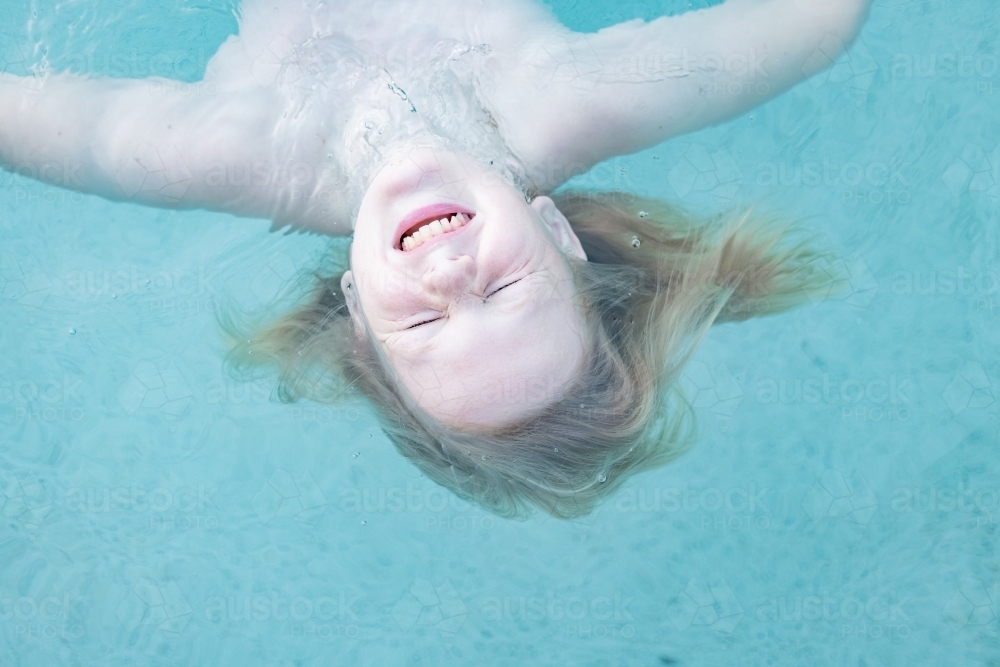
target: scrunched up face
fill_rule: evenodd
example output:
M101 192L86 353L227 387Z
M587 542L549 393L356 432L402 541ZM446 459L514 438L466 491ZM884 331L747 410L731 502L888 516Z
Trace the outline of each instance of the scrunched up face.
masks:
M456 154L432 149L419 149L390 160L373 181L362 202L356 222L351 254L352 270L344 275L343 286L358 331L375 339L410 397L432 416L454 427L499 427L526 418L556 400L580 372L586 349L585 329L568 258L587 259L568 222L547 197L538 197L529 205L515 188L497 175Z

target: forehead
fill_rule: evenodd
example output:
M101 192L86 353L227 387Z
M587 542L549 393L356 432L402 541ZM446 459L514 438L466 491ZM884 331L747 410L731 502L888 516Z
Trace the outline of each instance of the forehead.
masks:
M389 352L389 357L402 383L415 402L434 416L445 421L492 424L513 420L532 412L555 400L577 375L586 351L583 317L571 295L553 294L548 298L539 299L514 310L471 313L469 317L456 316L418 350Z

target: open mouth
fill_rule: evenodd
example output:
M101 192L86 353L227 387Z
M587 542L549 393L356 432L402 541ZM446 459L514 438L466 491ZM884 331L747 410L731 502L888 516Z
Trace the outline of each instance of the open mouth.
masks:
M412 251L434 238L441 236L465 227L475 217L473 213L453 208L447 209L439 205L414 212L403 224L405 228L399 238L399 248L404 251Z

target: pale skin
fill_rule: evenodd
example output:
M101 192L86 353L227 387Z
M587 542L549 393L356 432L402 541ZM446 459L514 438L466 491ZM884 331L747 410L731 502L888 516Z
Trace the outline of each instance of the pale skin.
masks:
M284 91L261 80L261 53L281 57L310 36L310 17L271 10L281 2L254 0L262 21L250 17L207 65L208 89L178 92L166 79L104 79L52 73L42 78L0 74L0 165L17 173L111 199L171 208L200 208L259 218L327 235L353 234L351 266L342 283L358 333L374 338L410 396L433 416L457 427L493 427L516 421L548 404L574 379L585 359L588 340L574 297L569 260L587 258L568 223L548 197L536 196L529 204L515 187L462 156L425 147L390 155L368 186L355 215L346 195L350 178L342 119L351 112L349 99L335 113L321 107L299 107L293 123ZM610 157L632 153L745 112L828 66L858 34L871 0L729 0L714 7L650 21L630 21L590 34L574 33L524 3L514 12L501 2L420 2L430 23L435 13L449 21L426 28L470 44L489 44L491 51L479 94L505 145L518 159L538 192L550 192L573 176ZM400 222L431 204L468 211L471 221L412 250L400 246ZM293 191L286 180L253 187L219 177L221 164L290 166L310 175Z

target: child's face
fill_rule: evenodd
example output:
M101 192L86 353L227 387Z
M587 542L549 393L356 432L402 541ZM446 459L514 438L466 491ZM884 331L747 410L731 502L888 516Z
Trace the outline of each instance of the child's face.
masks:
M501 426L536 411L555 400L580 371L586 348L585 329L566 255L586 258L568 223L547 198L541 196L528 206L518 191L498 176L457 155L430 149L421 149L392 160L375 178L360 206L351 253L352 271L345 275L344 286L355 322L379 343L400 380L417 404L436 418L454 426ZM404 238L424 221L444 219L461 212L452 231L434 225L434 234L419 232L412 240Z

